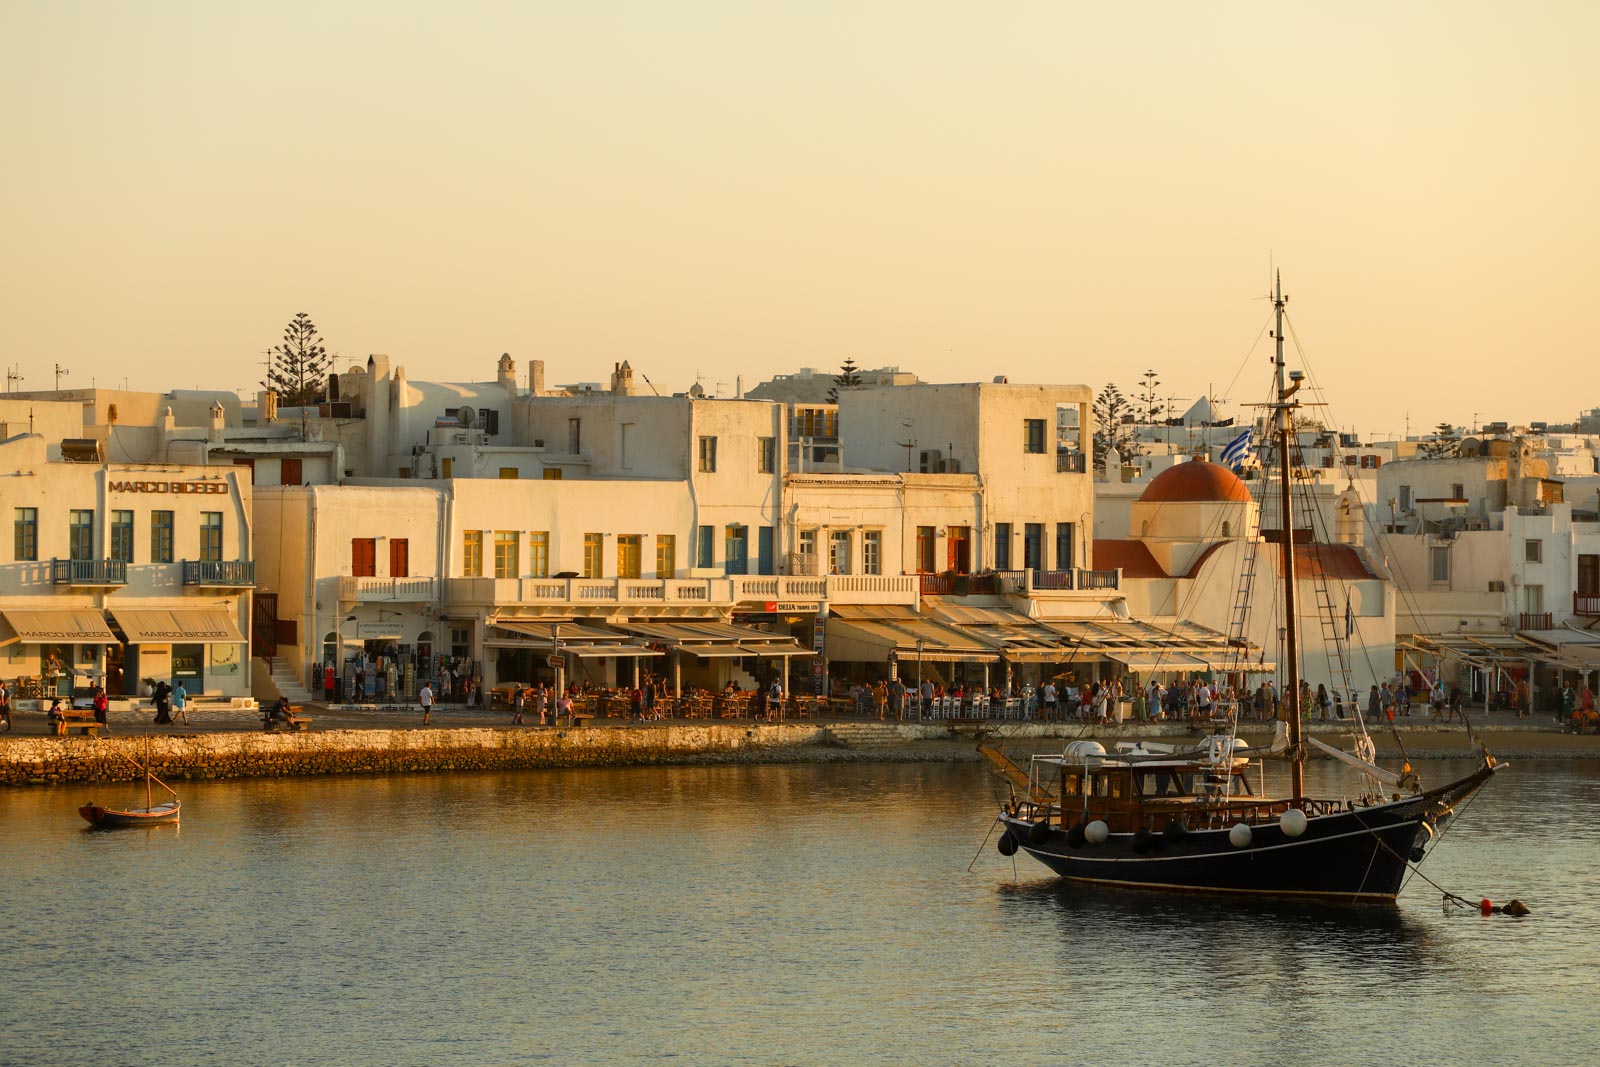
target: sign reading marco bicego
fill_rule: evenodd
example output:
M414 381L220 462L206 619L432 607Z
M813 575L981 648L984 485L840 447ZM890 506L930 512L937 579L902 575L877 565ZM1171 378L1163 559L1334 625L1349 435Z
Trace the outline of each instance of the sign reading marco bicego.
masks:
M222 481L111 481L108 488L113 491L145 493L198 494L228 494L230 490L229 485Z

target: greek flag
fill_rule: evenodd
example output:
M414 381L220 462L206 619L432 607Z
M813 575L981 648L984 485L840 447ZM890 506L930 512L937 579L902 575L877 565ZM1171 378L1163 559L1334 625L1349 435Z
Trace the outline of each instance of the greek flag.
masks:
M1220 458L1222 464L1230 467L1236 472L1240 470L1245 460L1254 453L1251 444L1252 433L1251 429L1246 429L1226 444L1222 450Z

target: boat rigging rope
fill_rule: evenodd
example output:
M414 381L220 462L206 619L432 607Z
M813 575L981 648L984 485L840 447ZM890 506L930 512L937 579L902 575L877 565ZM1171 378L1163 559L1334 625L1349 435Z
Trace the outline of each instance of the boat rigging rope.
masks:
M1487 897L1476 902L1445 889L1421 871L1419 864L1399 854L1372 828L1357 816L1357 820L1382 848L1401 861L1411 874L1401 885L1399 892L1403 892L1413 877L1420 878L1439 892L1444 906L1478 909L1487 915L1495 911L1502 911L1507 914L1524 915L1528 913L1526 907L1519 900L1513 899L1506 904L1503 909L1494 907ZM1467 797L1462 803L1459 811L1454 814L1456 819L1476 798L1476 793ZM1438 831L1436 841L1441 840L1451 827L1448 823L1444 828Z

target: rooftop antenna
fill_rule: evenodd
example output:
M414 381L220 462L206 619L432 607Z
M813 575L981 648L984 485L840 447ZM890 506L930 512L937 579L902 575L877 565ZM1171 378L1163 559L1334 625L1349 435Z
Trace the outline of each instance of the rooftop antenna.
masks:
M6 378L6 392L10 393L15 392L18 384L24 380L24 376L20 372L20 365L7 367Z
M907 449L907 459L906 464L908 473L913 470L912 455L918 443L917 439L914 434L909 434L907 442L897 442L897 447L903 447ZM913 419L902 420L901 426L909 431L913 428Z
M651 389L653 394L658 397L661 395L649 378L648 375L641 371L640 375L643 380Z
M55 390L60 392L61 386L61 378L65 375L69 374L69 370L58 363L54 364L55 384Z

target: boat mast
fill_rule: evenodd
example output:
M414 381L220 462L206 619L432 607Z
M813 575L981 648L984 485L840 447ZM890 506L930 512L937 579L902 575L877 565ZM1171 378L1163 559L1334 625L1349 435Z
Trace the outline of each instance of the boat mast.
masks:
M1295 590L1296 585L1290 475L1290 448L1293 431L1292 415L1299 402L1290 400L1300 387L1304 375L1299 370L1289 375L1286 383L1283 322L1285 305L1280 272L1276 277L1273 298L1275 313L1275 384L1277 400L1274 406L1280 475L1281 543L1285 637L1283 653L1287 660L1286 683L1282 697L1287 717L1292 797L1298 801L1304 797L1304 751L1300 702L1300 685Z

